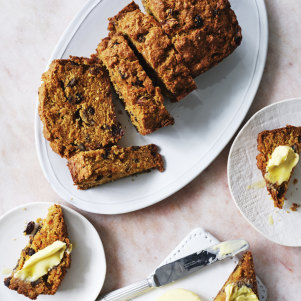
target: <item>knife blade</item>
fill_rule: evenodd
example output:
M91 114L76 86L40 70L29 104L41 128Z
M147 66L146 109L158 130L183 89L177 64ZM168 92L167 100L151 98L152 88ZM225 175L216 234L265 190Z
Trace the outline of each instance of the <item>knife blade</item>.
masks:
M162 286L187 276L201 269L202 268L218 261L224 260L226 258L234 256L239 253L248 249L249 245L247 241L243 240L229 240L207 248L161 266L155 270L155 272L146 279L128 286L112 292L97 300L104 301L125 301L142 294L153 288Z

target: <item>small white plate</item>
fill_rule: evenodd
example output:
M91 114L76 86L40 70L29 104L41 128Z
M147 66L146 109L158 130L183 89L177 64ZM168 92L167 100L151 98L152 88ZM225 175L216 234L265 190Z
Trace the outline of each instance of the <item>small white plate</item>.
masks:
M301 120L300 116L301 108L301 98L287 100L270 105L257 112L246 124L241 130L237 136L230 150L228 162L228 180L231 193L234 200L237 206L243 215L249 222L252 226L267 238L276 243L287 246L301 246L301 207L295 212L289 210L293 202L301 205L301 190L300 186L301 178L301 164L299 163L295 169L294 174L290 182L283 209L274 208L273 202L266 189L261 173L256 166L257 146L257 137L258 133L264 130L270 130L283 127L287 125L301 126ZM297 184L293 184L294 179L298 180Z
M160 288L151 290L150 292L134 299L136 301L155 301L156 299L167 291L177 288L183 288L191 291L199 295L202 301L212 301L228 278L234 269L238 262L237 256L217 263L215 263L185 278ZM167 257L159 266L165 264L206 248L220 242L212 235L201 228L196 228L189 233L183 240ZM266 301L267 297L267 289L258 277L257 278L258 290L260 301ZM256 258L255 260L255 269L256 267Z
M218 65L200 76L196 80L198 88L179 103L171 103L166 100L166 106L175 119L175 125L159 130L151 135L143 136L139 135L130 123L122 107L116 102L116 110L121 109L124 115L117 115L127 133L120 143L127 146L153 143L159 146L166 162L166 170L162 173L155 171L150 173L124 179L85 191L80 191L74 186L65 160L54 153L43 136L42 126L36 109L35 132L37 151L41 167L48 181L52 187L61 197L75 206L84 210L97 213L112 214L128 212L146 207L160 201L179 190L192 180L212 162L233 136L246 114L256 93L263 71L266 59L268 35L268 26L265 5L263 0L231 0L231 5L236 13L242 29L243 38L242 43L231 55ZM60 40L50 60L57 58L67 58L71 55L88 56L94 52L101 39L107 36L108 17L113 16L125 6L130 3L130 0L90 0L77 15ZM137 2L142 9L141 1Z
M71 266L64 279L55 296L40 295L37 300L42 301L52 300L61 301L71 300L74 301L94 301L102 288L106 272L106 263L104 251L102 243L97 232L90 222L84 217L75 211L67 207L61 205L63 208L64 218L66 222L70 240L73 245ZM47 210L54 203L29 203L16 208L8 212L0 218L0 232L1 236L0 253L0 299L12 301L25 300L24 296L20 295L4 286L3 279L9 275L4 276L5 270L13 269L15 266L22 250L28 242L28 237L23 235L26 224L30 221L34 221L39 217L44 218L47 214Z

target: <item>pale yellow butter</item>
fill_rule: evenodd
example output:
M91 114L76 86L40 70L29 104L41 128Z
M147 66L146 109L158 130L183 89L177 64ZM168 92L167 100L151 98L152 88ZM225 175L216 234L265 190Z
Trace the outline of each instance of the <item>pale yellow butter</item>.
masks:
M244 285L240 287L237 286L233 284L228 284L225 289L226 297L226 301L259 301L256 295L252 290L252 289Z
M201 301L200 297L198 296L194 293L184 289L179 288L175 289L168 291L161 296L155 301Z
M233 241L226 241L214 246L213 248L214 250L218 250L219 249L218 257L222 257L226 255L234 253L237 250L242 247L242 241L240 240L235 240Z
M265 178L271 183L280 185L284 182L289 180L291 173L293 169L297 164L299 160L299 155L293 151L292 147L286 146L277 146L273 152L267 164Z
M66 249L66 243L59 241L55 241L55 242L31 256L25 263L22 269L15 273L14 277L22 280L31 282L35 281L44 275L48 273L49 270L60 263L63 257L64 253Z

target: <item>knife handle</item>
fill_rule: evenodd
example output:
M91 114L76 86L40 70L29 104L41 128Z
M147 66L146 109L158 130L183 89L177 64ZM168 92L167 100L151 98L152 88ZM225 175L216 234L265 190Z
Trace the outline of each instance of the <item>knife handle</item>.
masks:
M142 294L154 286L152 277L149 278L141 281L130 285L120 289L114 291L97 300L102 301L125 301L135 297L141 294Z

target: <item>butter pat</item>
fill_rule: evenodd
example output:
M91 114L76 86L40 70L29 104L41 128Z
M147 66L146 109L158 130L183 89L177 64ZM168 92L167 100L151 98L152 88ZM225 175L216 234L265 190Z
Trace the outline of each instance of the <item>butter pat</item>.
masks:
M273 152L267 164L265 178L271 183L280 185L284 182L288 181L291 175L292 170L297 164L299 160L299 155L293 151L292 147L286 146L277 146Z
M256 295L252 290L252 289L244 285L240 287L237 286L233 284L230 284L225 287L226 299L226 301L259 301Z
M44 275L48 273L52 268L60 263L63 257L64 253L66 249L66 243L59 241L55 241L55 242L31 256L25 263L22 269L15 273L14 277L22 280L31 282L35 281Z
M156 301L201 301L201 299L194 293L185 289L177 288L178 289L171 290L167 292L157 299Z
M231 241L226 241L214 246L213 245L213 250L218 250L217 258L221 258L229 254L233 254L234 255L244 246L248 246L248 244L246 241L242 240L229 240Z

